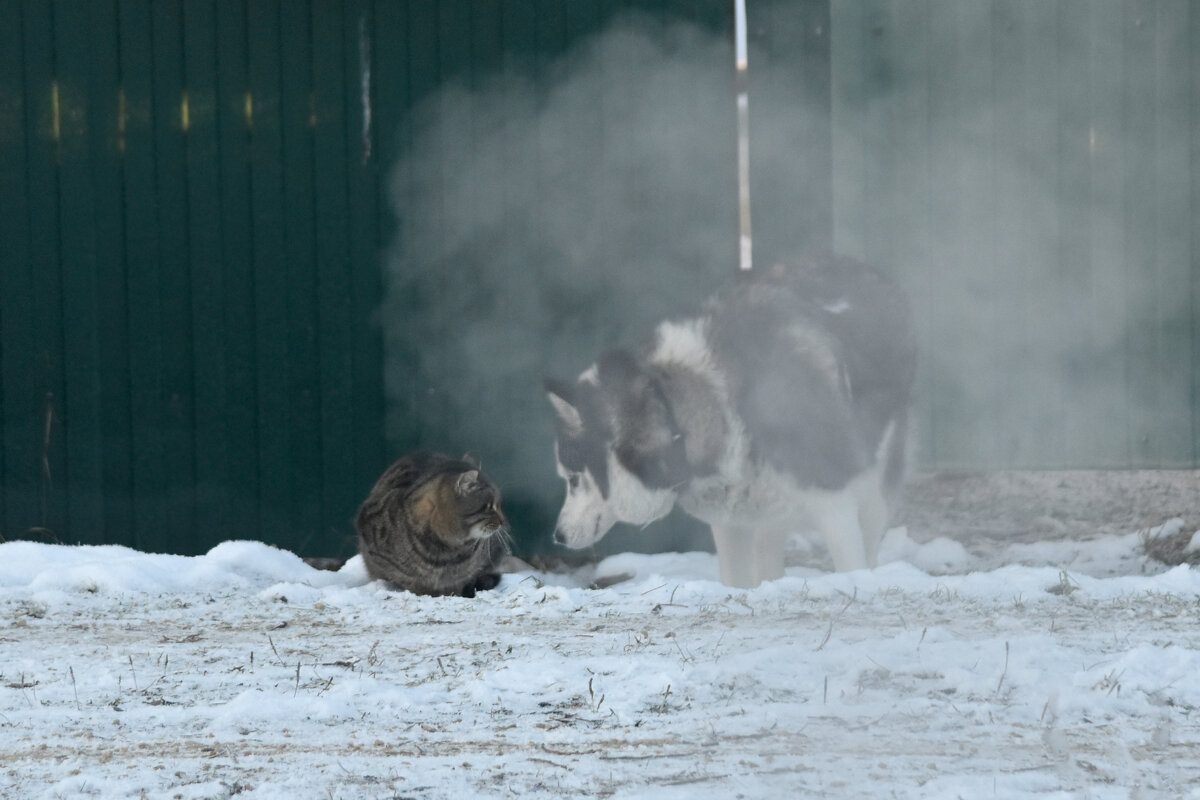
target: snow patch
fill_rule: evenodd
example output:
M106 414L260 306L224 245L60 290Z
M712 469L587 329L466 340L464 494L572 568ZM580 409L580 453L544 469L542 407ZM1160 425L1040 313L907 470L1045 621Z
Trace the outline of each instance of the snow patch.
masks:
M780 580L746 591L720 585L711 553L617 555L572 574L514 573L474 599L420 597L369 581L359 558L334 573L312 570L293 554L257 542L225 542L197 558L143 553L120 547L69 547L17 542L0 544L0 746L0 797L341 797L585 796L705 798L811 796L1125 796L1135 786L1154 796L1196 797L1200 655L1200 573L1186 565L1169 569L1144 560L1136 532L1078 541L964 544L941 538L918 543L902 528L888 532L877 569L830 574L812 550ZM619 579L610 589L589 589L599 579Z

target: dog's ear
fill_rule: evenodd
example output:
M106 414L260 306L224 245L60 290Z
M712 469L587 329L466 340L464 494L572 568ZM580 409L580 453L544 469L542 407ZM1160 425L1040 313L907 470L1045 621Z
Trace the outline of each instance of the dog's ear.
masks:
M568 435L580 435L583 430L583 423L581 415L575 404L574 397L575 393L573 384L558 380L547 378L544 382L544 387L548 397Z
M620 462L653 488L668 488L686 481L688 471L681 433L677 428L665 393L657 382L657 377L649 372L643 371L630 380L624 400L622 417L626 424L614 449Z

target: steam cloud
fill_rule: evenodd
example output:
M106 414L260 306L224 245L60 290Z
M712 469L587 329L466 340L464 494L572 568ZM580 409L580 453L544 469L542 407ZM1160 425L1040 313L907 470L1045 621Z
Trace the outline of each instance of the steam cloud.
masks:
M1189 121L1187 95L1194 90L1195 62L1188 45L1186 3L1161 3L1135 7L1113 3L931 2L925 14L871 17L866 4L833 4L835 239L838 249L893 269L910 289L922 331L923 367L918 400L919 461L936 467L1194 467L1200 419L1197 410L1195 207L1189 196L1189 161L1194 166L1194 123Z
M837 249L890 270L912 294L923 349L915 421L918 466L1106 467L1194 465L1197 457L1196 261L1189 181L1188 46L1167 19L1130 20L1114 6L1045 4L930 3L925 17L893 16L877 26L862 4L833 4L832 129L825 98L811 99L780 56L772 80L752 80L765 61L751 40L751 123L756 264L790 250L824 247L830 226ZM732 49L726 33L635 14L537 69L509 69L440 91L406 119L404 156L391 177L399 230L387 264L387 298L383 309L391 435L397 449L474 450L499 485L524 548L544 549L562 491L552 467L552 418L540 388L543 375L574 376L606 348L639 343L659 318L689 313L734 271L737 235ZM690 528L668 528L650 547L705 546ZM805 146L822 129L833 137L832 188L825 145ZM634 548L636 540L609 536L610 549ZM833 192L833 224L819 216ZM786 22L787 14L764 10L760 18Z
M399 449L426 448L476 452L505 492L505 504L523 546L546 546L562 492L553 461L553 418L542 389L543 376L575 377L606 348L637 345L660 318L692 313L736 269L736 148L732 48L727 36L686 23L637 15L624 18L534 74L510 70L481 80L478 89L452 85L427 100L408 121L406 154L391 178L400 230L387 267L387 296L382 315L388 360L389 432ZM790 148L768 166L771 132L814 124L792 94L791 102L765 103L755 122L762 138L756 158L775 184L795 193L810 166ZM681 523L665 528L666 545L707 546L703 538L691 542L692 529Z

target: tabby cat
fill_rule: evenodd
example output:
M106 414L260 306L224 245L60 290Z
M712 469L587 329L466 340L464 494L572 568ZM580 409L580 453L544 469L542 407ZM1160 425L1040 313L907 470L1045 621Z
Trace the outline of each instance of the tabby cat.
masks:
M498 564L509 554L510 529L500 507L500 491L473 463L421 451L398 460L380 477L356 515L359 549L371 580L381 579L416 594L474 596L476 591L494 588L499 583Z

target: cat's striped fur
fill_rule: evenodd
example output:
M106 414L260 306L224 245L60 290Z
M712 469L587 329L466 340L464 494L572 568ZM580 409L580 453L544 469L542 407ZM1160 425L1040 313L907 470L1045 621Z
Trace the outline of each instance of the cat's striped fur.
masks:
M500 490L473 463L421 451L398 460L379 479L360 508L355 520L360 551L370 578L381 579L416 594L473 596L477 590L493 589L498 582L498 565L509 553L510 531L500 507Z

